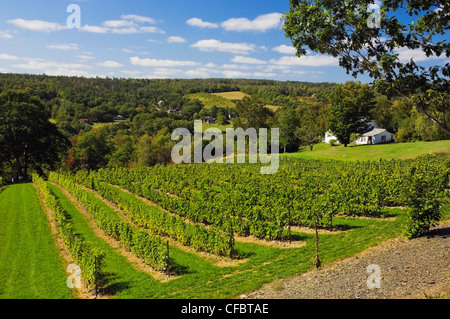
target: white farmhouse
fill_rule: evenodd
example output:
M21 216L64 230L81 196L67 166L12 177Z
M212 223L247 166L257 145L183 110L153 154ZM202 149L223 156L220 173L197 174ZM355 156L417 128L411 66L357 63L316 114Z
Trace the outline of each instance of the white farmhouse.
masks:
M376 128L371 131L364 134L357 140L355 142L356 144L363 145L370 145L377 144L394 142L395 138L395 135L387 131L386 129Z
M394 142L395 138L395 135L389 132L385 129L380 128L374 121L369 122L369 129L371 130L361 135L362 136L353 143L361 145L369 145L385 143ZM328 143L332 140L336 140L336 144L340 144L339 143L336 136L330 131L325 133L324 143Z

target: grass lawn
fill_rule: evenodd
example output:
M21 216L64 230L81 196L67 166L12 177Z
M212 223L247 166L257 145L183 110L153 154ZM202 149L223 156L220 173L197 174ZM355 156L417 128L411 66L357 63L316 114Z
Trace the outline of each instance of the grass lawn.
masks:
M443 140L445 141L425 142L399 143L373 145L351 146L349 145L346 149L343 145L333 146L323 143L315 145L312 152L306 147L301 149L298 153L282 154L282 156L288 156L306 159L327 159L351 161L362 160L396 159L409 159L418 156L432 153L434 154L450 156L450 140Z
M52 236L49 224L44 212L41 207L38 196L32 184L21 184L6 187L0 194L0 299L64 299L73 298L72 292L66 285L67 275Z

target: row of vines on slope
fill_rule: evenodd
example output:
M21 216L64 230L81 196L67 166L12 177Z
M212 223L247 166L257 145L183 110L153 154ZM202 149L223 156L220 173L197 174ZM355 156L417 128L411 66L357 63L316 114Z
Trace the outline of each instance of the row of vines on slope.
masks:
M149 230L156 235L169 237L177 241L186 246L190 246L198 251L202 251L224 256L232 256L234 252L234 234L232 221L228 220L225 227L219 229L212 227L208 228L201 224L189 223L177 215L170 214L154 206L147 205L143 202L132 195L127 194L117 188L98 181L92 176L85 172L77 174L75 181L80 184L97 191L102 197L114 203L127 214L134 223L139 226Z
M157 236L151 236L148 232L134 228L129 224L113 216L105 210L92 199L89 193L81 187L76 184L71 177L62 175L52 172L49 176L49 180L60 185L73 195L90 213L93 217L98 227L112 238L120 242L121 246L130 251L137 257L142 259L146 264L159 271L169 272L169 248L168 243Z
M98 247L94 247L85 242L83 237L75 233L73 226L69 218L67 218L66 214L58 199L53 194L48 187L47 183L42 178L35 174L33 176L33 180L43 195L47 206L52 210L55 222L60 235L71 254L75 262L81 269L81 275L87 286L93 288L97 291L100 282L102 277L102 268L105 255Z
M283 159L278 175L259 175L259 166L250 164L235 165L231 164L184 165L165 167L161 166L131 169L101 169L88 175L93 180L118 185L155 203L167 210L196 222L204 223L218 227L226 227L226 223L231 219L235 232L245 236L250 235L269 240L283 238L287 226L312 226L311 211L320 210L320 218L316 221L322 226L330 226L334 216L341 215L364 216L379 216L383 208L389 206L411 206L411 183L416 181L409 178L414 167L418 167L424 176L429 189L434 190L430 196L437 200L445 197L449 182L450 162L448 158L433 156L426 156L411 160L385 160L365 162L350 162ZM82 180L85 173L79 173Z

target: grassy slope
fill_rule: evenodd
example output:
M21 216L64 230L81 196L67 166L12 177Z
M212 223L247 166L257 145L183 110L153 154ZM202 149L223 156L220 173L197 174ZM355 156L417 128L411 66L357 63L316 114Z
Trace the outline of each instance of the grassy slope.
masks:
M235 101L240 100L249 95L238 91L234 92L230 92L216 93L211 94L209 93L201 93L189 94L185 96L193 100L196 99L200 100L202 102L206 109L208 109L214 106L221 107L228 107L235 108ZM275 112L279 107L274 105L267 105L265 106Z
M218 107L229 107L233 108L235 107L235 103L230 100L223 97L214 95L207 93L197 93L193 94L189 94L185 96L193 100L197 99L201 101L206 109L208 109L214 106L214 105Z
M307 148L302 149L297 153L286 154L282 156L289 156L306 159L324 159L345 160L350 161L361 160L398 159L406 159L413 158L417 156L431 153L438 154L445 154L450 157L450 140L444 140L446 141L425 142L403 143L357 146L358 147L350 146L346 148L342 146L334 146L334 147L324 143L316 145L312 152Z
M21 184L7 187L0 195L0 298L7 299L32 299L37 298L60 299L73 298L72 293L66 284L67 276L57 249L54 243L48 222L42 209L36 192L31 184Z

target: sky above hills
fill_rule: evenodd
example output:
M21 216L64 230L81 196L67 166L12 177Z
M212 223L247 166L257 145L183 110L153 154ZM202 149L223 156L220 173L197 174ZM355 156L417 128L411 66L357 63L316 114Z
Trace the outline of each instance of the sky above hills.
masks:
M331 57L311 53L301 58L295 57L295 52L282 29L282 14L289 10L289 0L266 1L244 0L168 0L164 1L146 0L17 0L13 1L0 1L0 72L24 73L94 77L141 78L245 78L323 82L343 82L354 79L338 66L338 60ZM78 6L80 14L78 19L77 8L69 7L72 3ZM360 81L367 82L367 78L361 76Z

